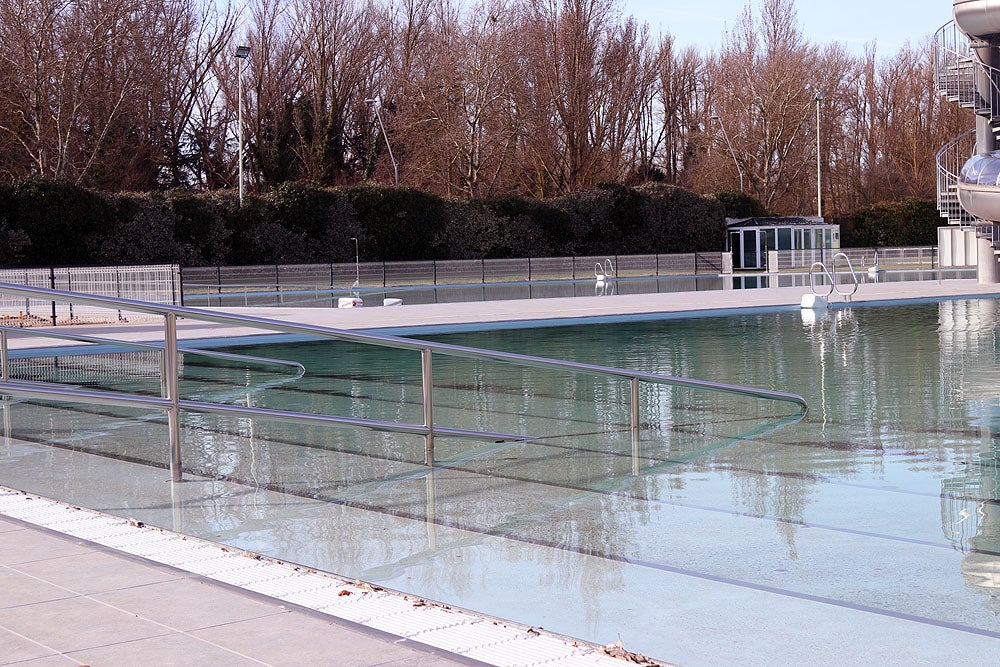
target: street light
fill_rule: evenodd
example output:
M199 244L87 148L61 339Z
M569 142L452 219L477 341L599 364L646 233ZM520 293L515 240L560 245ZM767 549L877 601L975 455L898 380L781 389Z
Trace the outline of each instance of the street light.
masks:
M357 237L351 237L350 240L354 243L356 252L356 280L353 287L358 287L360 283L359 255L359 242Z
M820 102L824 99L825 94L822 90L815 93L816 111L816 142L817 164L817 217L822 217L822 202L821 179L820 130Z
M744 176L738 160L737 160L736 155L721 117L718 115L711 116L711 120L718 122L720 126L732 157L738 171L740 182L740 189L741 193L744 193Z
M244 188L244 152L243 129L243 65L250 53L250 46L240 45L236 47L235 56L239 61L238 68L238 193L239 205L241 208L243 204Z
M398 166L394 157L385 128L380 115L379 104L379 98L369 98L365 100L365 102L373 105L388 151L390 159L392 163L394 171L394 182L397 187L399 184L399 179Z

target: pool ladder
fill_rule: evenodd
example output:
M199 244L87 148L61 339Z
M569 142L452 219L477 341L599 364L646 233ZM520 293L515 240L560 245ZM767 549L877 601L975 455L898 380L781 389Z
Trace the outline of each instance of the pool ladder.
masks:
M809 275L810 279L810 286L814 295L828 297L834 292L842 296L849 301L853 295L857 292L859 285L859 279L848 256L841 252L834 254L831 261L832 271L826 264L821 261L814 262L810 269ZM836 279L838 274L837 267L837 262L838 258L843 258L853 283L853 288L848 291L841 291ZM821 294L817 289L815 278L817 267L827 276L829 283L829 288L825 294Z

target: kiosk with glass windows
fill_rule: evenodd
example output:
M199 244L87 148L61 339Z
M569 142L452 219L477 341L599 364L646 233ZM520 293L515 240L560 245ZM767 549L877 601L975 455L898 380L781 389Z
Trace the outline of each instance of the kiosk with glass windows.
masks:
M726 251L732 253L734 270L759 270L767 267L768 251L802 251L802 261L811 260L811 256L820 259L826 249L840 249L840 228L838 224L828 224L820 217L754 217L750 218L726 218L727 230Z

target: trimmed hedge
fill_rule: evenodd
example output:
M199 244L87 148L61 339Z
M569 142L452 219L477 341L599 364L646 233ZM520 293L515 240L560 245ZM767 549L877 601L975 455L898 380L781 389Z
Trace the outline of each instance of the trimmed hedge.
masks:
M867 247L921 245L937 245L937 228L943 224L935 202L909 197L896 202L882 202L858 210L851 219L849 227L843 235L843 242L852 246Z
M246 196L242 208L233 192L194 194L185 192L101 194L58 181L32 180L0 187L0 265L9 266L178 262L185 266L345 262L354 260L353 238L358 238L363 260L374 261L532 257L557 255L667 253L719 250L723 246L725 200L698 196L680 188L656 184L632 188L608 184L555 199L541 200L512 196L480 201L449 200L408 188L367 186L333 189L291 181L262 196Z

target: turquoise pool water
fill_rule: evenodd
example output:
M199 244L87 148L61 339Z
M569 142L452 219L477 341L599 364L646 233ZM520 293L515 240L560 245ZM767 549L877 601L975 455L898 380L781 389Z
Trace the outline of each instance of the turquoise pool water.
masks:
M806 420L771 430L789 406L699 391L643 388L643 428L637 444L628 429L627 383L434 357L439 407L435 423L535 435L528 443L439 440L434 469L423 467L421 438L193 415L185 417L184 459L190 480L172 489L164 481L161 417L130 411L20 402L9 406L0 456L0 483L134 518L455 605L603 643L621 640L632 650L680 664L719 664L729 657L744 664L767 664L790 650L823 665L832 645L871 660L875 644L905 637L933 663L996 649L1000 638L1000 525L996 434L1000 424L1000 317L994 300L968 300L909 306L844 308L819 315L787 311L740 316L439 335L434 340L800 393L811 405ZM184 394L234 403L416 421L420 415L419 359L411 353L363 350L348 344L303 343L241 349L263 356L301 360L308 373L292 382L275 371L223 367L185 358ZM156 391L155 379L135 372L128 382Z

